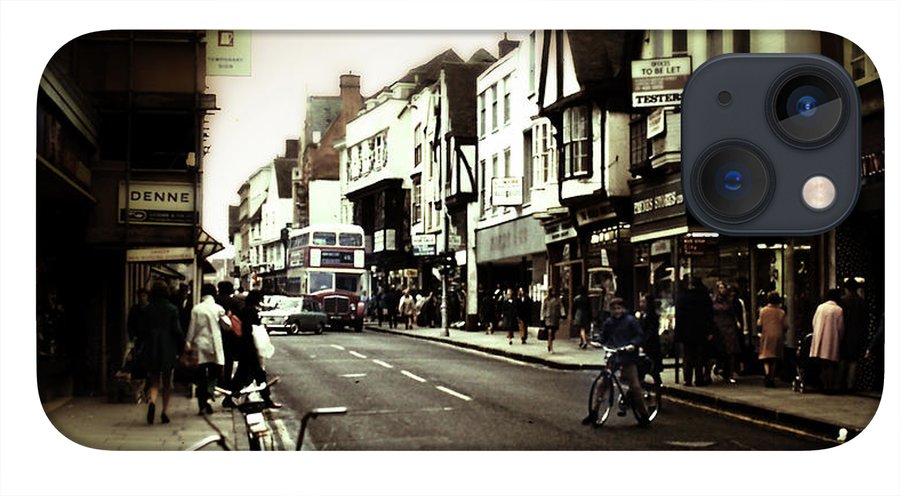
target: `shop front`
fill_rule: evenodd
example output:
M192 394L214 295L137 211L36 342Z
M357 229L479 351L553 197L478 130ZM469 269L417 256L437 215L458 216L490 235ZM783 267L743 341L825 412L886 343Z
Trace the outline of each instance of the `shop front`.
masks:
M531 307L531 322L536 323L539 319L540 302L545 297L548 283L547 270L547 248L544 242L544 230L538 220L529 215L496 225L476 230L475 250L478 272L478 284L481 290L479 302L487 295L492 295L497 288L517 290L523 288L534 303Z

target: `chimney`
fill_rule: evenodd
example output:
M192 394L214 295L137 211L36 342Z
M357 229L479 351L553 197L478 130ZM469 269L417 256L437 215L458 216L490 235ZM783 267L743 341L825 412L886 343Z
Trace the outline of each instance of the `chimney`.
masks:
M504 31L504 39L498 42L498 50L499 54L498 58L501 58L519 46L519 41L508 40L507 35L509 34Z
M360 92L360 76L349 73L340 76L340 93L342 100L342 114L347 117L351 117L356 115L362 105L362 98Z
M299 139L289 139L285 141L285 158L294 159L299 158Z

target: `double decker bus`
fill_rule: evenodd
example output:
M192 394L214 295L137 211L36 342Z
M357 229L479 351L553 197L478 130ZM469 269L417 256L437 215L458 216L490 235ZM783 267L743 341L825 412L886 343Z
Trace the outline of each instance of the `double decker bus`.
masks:
M316 224L297 230L290 236L288 244L288 264L287 279L289 292L298 295L312 295L321 302L328 319L328 326L333 329L352 328L358 332L362 329L365 312L364 303L360 301L365 270L364 230L360 226L348 224Z

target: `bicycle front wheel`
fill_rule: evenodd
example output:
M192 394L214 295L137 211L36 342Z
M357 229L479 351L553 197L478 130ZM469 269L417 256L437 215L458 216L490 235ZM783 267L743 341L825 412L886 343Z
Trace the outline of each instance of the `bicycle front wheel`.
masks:
M642 394L643 400L647 410L647 414L645 417L636 404L631 406L635 417L639 423L646 425L652 423L658 415L662 403L661 388L657 376L647 374L641 381Z
M595 379L592 385L589 397L589 416L595 419L594 423L599 426L604 424L608 418L611 410L613 393L610 375L605 370Z

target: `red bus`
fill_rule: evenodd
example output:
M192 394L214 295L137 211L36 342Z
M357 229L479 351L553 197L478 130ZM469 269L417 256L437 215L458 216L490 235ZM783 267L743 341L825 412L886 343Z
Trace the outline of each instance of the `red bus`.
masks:
M296 295L305 294L313 295L321 302L328 319L329 328L336 329L351 327L358 332L362 329L365 312L364 303L360 301L365 270L365 257L364 234L362 227L350 224L316 224L297 230L290 236L288 246L288 267L287 276L288 292Z

